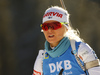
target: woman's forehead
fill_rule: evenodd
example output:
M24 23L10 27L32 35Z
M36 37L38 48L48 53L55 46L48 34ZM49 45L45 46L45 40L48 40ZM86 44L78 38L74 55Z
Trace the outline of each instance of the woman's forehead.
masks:
M49 20L44 22L44 23L48 23L57 22L59 21L53 20Z

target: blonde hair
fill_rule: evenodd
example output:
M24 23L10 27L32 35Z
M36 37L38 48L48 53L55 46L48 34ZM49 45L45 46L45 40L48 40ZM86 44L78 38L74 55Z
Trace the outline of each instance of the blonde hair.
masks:
M84 40L80 38L80 33L77 28L77 30L74 29L69 25L68 31L65 33L65 37L66 35L69 39L73 39L77 41L84 41Z

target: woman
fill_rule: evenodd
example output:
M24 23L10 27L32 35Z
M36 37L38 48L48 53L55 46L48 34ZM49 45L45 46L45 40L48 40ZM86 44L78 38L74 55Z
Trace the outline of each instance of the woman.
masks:
M77 34L77 31L73 30L70 25L69 22L69 15L67 11L60 7L56 6L52 7L51 7L46 10L44 15L43 18L43 23L41 24L42 30L46 39L45 45L45 49L44 50L40 50L34 65L34 70L33 75L65 75L100 75L100 71L99 62L97 59L97 57L93 50L85 43L82 40ZM73 49L71 44L77 49L73 50L71 49ZM71 39L75 41L75 43L71 43Z

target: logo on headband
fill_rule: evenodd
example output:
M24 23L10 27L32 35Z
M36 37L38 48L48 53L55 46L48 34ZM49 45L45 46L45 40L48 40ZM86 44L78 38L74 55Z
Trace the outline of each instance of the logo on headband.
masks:
M48 19L51 19L53 17L49 16Z
M50 12L46 13L43 17L44 18L47 16L54 16L62 18L63 14L61 14L57 12Z

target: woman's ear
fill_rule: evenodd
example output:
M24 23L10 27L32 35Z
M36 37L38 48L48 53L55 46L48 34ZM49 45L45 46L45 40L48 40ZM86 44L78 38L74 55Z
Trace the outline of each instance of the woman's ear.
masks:
M65 27L66 33L68 31L67 27Z

